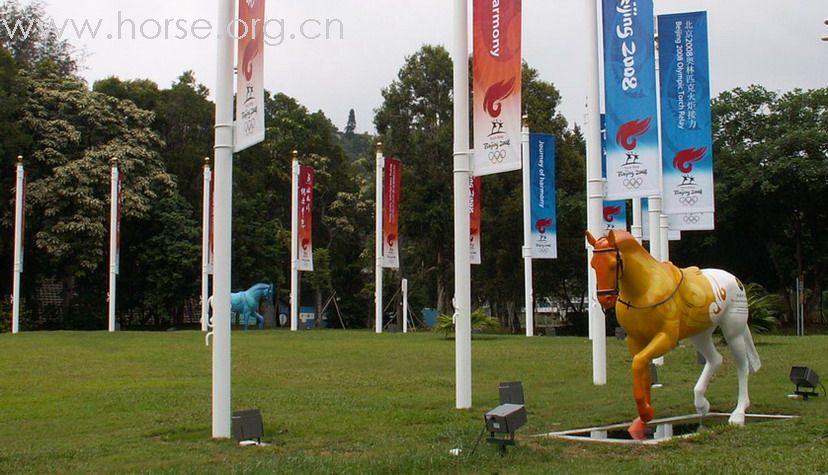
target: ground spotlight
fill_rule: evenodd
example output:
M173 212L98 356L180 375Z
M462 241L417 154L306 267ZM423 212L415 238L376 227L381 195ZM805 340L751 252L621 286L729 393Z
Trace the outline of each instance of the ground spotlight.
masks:
M259 409L251 409L234 412L231 416L231 431L234 438L244 444L248 445L255 440L254 445L260 445L263 434L263 420Z
M497 445L501 454L505 454L506 446L515 445L515 431L526 423L527 419L524 403L523 387L521 382L503 382L499 386L500 405L486 413L484 417L486 425L486 430L491 434L487 441ZM508 438L497 437L497 434L507 434Z
M802 398L806 400L811 396L817 396L818 394L816 390L817 385L821 385L818 374L811 369L806 367L795 366L791 368L789 377L791 382L796 385L796 389L790 397ZM825 388L822 384L824 394L825 392Z

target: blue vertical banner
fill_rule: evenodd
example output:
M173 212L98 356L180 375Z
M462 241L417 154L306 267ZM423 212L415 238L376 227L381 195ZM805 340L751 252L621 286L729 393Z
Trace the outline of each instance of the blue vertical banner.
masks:
M653 0L602 0L605 93L607 142L606 146L607 158L607 199L614 200L657 195L661 193L657 104L653 10Z
M690 12L658 16L661 93L662 168L663 172L663 209L666 214L689 214L710 213L714 212L712 137L710 102L710 78L706 12Z
M538 259L552 259L557 258L557 237L555 169L556 144L555 137L549 134L531 133L529 138L530 160L531 214L531 257Z
M605 200L603 203L603 235L607 235L610 230L620 230L627 231L627 223L626 200Z

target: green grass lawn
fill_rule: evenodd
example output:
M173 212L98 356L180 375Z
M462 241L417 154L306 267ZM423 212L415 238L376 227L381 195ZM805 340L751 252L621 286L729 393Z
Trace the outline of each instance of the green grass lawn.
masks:
M828 378L828 336L755 336L764 367L751 380L752 413L797 414L801 419L750 424L744 428L717 427L696 438L672 441L658 446L620 446L529 437L533 434L631 420L636 415L630 387L629 358L624 342L608 339L608 385L592 385L591 344L586 338L478 335L473 342L473 410L455 410L454 342L434 333L385 334L357 331L248 331L233 332L233 409L261 408L268 447L240 447L231 440L211 441L211 349L204 346L204 335L196 331L95 333L68 332L0 334L0 473L492 473L828 473L828 404L823 396L801 402L785 397L794 389L787 376L792 365L806 365ZM518 433L518 445L501 458L493 446L482 442L473 454L471 449L483 425L483 413L497 405L499 381L521 380L525 388L528 423ZM669 354L658 376L665 386L653 392L657 418L693 413L692 388L700 370L689 343ZM736 404L736 374L727 348L719 347L726 360L707 393L713 410L729 412ZM463 448L462 456L450 455L450 448Z

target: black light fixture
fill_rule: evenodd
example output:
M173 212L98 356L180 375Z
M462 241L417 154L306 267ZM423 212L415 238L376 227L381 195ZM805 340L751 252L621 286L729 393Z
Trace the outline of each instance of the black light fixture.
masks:
M486 413L484 417L486 425L486 430L491 434L486 442L496 444L501 454L505 454L507 445L515 445L515 431L527 422L522 383L516 381L500 383L499 388L500 405ZM496 434L507 434L509 438L499 438Z
M242 443L251 441L255 441L256 445L260 445L263 434L263 423L261 413L259 409L251 409L234 412L231 416L231 432L234 438Z
M796 385L796 389L791 396L800 397L806 400L811 396L817 396L816 386L820 384L818 374L811 369L807 367L794 366L791 369L789 377L791 382ZM823 393L825 389L823 385Z

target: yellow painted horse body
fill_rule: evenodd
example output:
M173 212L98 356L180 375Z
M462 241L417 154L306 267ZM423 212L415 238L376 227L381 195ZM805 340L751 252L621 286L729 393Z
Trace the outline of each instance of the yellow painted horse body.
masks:
M739 383L738 403L730 417L730 423L740 425L744 423L745 411L749 405L747 382L748 373L757 371L761 365L748 325L748 307L744 288L734 276L722 270L692 267L680 269L669 262L657 262L628 232L611 230L607 237L596 239L587 231L587 238L593 249L592 266L596 272L598 287L598 301L605 310L614 308L619 323L628 335L628 347L632 357L633 391L639 415L630 428L632 435L643 435L645 424L654 417L650 394L651 384L649 366L652 359L662 356L674 348L681 339L690 338L696 348L705 358L706 364L694 389L696 411L702 416L708 413L710 405L704 395L713 374L723 361L712 340L712 334L717 326L721 328L735 360Z

